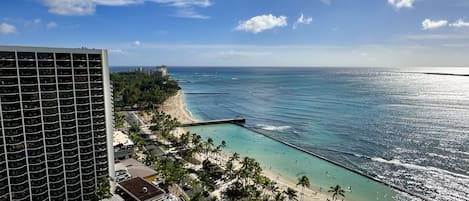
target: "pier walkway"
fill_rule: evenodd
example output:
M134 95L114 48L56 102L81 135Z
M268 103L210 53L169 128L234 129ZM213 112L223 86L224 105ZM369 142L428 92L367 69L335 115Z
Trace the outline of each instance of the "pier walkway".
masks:
M212 120L206 121L202 121L190 123L181 124L180 126L183 127L198 126L202 125L219 124L229 123L236 124L240 125L245 123L246 121L246 119L242 117L236 117L234 118L228 119Z

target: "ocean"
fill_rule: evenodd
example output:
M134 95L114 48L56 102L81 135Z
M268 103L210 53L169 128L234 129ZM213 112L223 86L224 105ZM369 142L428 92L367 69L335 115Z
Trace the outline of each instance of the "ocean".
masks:
M412 69L370 68L288 68L180 67L173 67L168 69L173 79L178 79L183 90L187 93L185 97L188 109L195 117L205 120L242 116L247 119L246 126L261 133L275 137L323 156L351 168L435 200L450 201L469 201L469 76L461 76L469 73L469 69L457 68L416 68ZM226 94L190 94L199 92L222 92ZM288 173L286 169L278 168L287 175L295 176L297 172ZM452 73L447 75L426 73ZM315 178L310 178L314 183Z

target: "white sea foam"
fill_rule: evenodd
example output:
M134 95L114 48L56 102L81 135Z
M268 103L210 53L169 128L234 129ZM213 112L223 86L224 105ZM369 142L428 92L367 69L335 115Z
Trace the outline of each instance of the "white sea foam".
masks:
M262 124L257 124L257 128L258 127L261 129L271 131L283 131L291 128L291 126L277 126Z
M403 167L410 169L419 170L427 172L436 172L462 178L469 179L469 176L461 174L456 173L438 168L430 166L422 166L414 164L407 163L401 162L401 161L397 159L387 160L382 158L376 157L372 157L371 160L377 162L385 163Z

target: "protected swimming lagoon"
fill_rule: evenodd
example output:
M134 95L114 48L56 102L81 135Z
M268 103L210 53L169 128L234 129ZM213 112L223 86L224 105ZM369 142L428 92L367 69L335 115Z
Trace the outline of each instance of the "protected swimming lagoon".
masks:
M346 192L346 200L356 201L387 200L395 200L396 192L389 187L385 185L336 165L293 148L247 129L233 124L220 124L216 125L210 125L190 127L188 129L192 132L199 134L205 139L211 137L217 145L223 140L227 141L228 146L225 151L229 154L237 152L243 156L253 157L260 162L264 169L269 169L294 181L300 176L305 175L309 177L311 181L313 189L317 191L321 188L323 191L327 191L330 186L340 185L345 191L350 186L353 192Z

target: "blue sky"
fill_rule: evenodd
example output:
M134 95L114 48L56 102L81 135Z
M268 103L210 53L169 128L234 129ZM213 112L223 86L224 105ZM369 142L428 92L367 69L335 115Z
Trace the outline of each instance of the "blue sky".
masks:
M110 65L157 65L164 64L172 66L368 66L372 67L451 66L469 66L469 0L464 0L17 0L13 1L2 1L0 8L0 45L19 45L102 48L109 49Z

